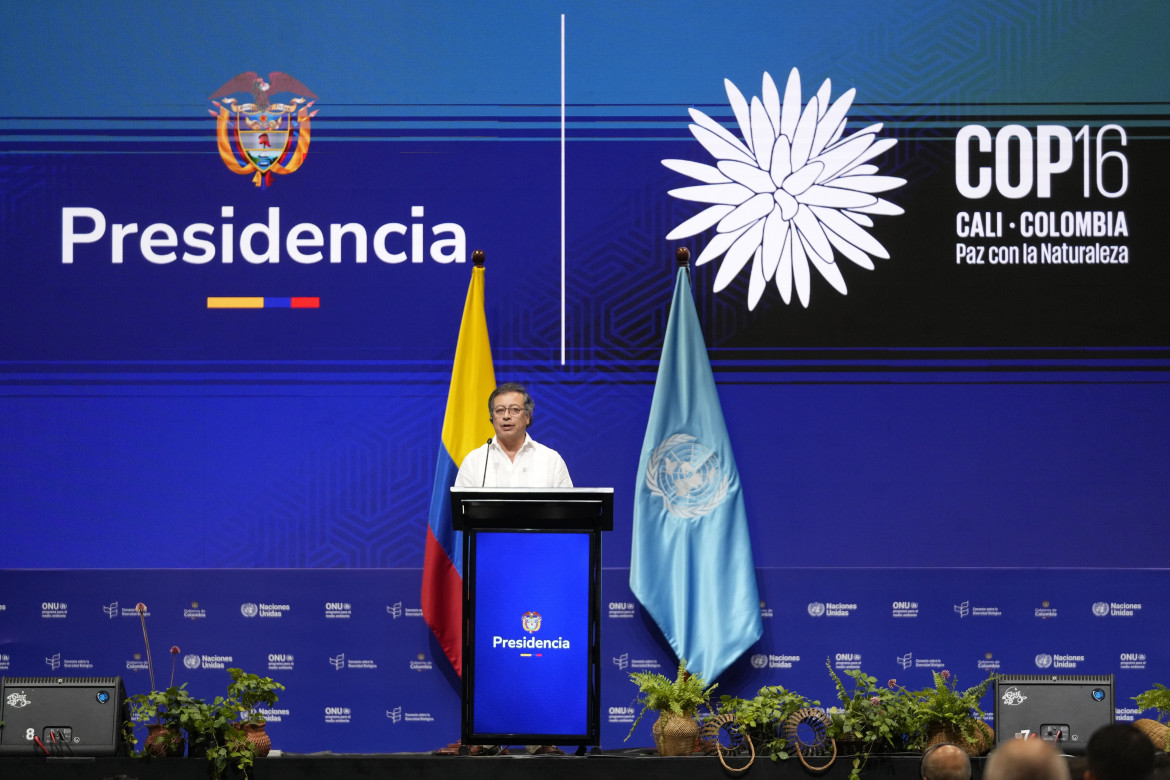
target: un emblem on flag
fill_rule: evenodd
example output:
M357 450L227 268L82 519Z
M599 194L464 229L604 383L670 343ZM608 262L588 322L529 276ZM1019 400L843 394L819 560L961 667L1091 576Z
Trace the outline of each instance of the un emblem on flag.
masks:
M646 486L653 494L662 498L664 510L673 516L684 518L694 518L707 514L719 505L727 495L730 476L723 468L716 452L698 442L694 436L682 433L670 436L657 446L648 461L646 472Z

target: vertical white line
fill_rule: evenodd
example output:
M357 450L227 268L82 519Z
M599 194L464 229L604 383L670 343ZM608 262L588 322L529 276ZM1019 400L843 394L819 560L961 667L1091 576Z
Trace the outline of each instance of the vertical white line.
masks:
M560 221L561 277L561 366L566 364L566 318L565 314L566 304L566 191L565 176L566 142L565 81L565 14L561 13L561 57L560 84L561 88L560 143L561 158L560 163Z

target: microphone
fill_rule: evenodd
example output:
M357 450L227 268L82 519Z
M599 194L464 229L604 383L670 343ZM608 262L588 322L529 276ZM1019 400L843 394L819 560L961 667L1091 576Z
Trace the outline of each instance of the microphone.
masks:
M487 440L487 449L485 452L485 463L483 477L481 480L481 487L486 486L486 476L490 454L490 446L494 438L490 437Z

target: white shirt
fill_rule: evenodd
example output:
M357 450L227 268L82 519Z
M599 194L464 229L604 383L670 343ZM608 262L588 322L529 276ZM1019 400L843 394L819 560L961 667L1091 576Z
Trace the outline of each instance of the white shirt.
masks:
M513 461L494 440L489 444L485 444L465 456L454 484L458 487L538 487L571 488L572 483L566 464L556 451L537 442L528 434ZM487 465L485 476L485 458Z

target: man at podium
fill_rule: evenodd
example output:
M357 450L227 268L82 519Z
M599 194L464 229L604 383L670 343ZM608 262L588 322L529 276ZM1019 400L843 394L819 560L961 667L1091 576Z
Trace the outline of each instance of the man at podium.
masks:
M495 435L485 444L465 455L455 482L455 487L540 487L569 488L573 486L566 464L556 451L535 441L527 432L533 421L534 402L522 384L511 382L499 385L489 396L488 408Z
M510 382L499 385L489 396L488 408L495 435L483 445L465 456L455 482L455 487L538 487L571 488L572 483L566 464L556 451L535 441L527 432L533 421L534 401L521 383ZM558 747L546 745L526 745L527 753L563 753ZM476 746L481 753L495 754L501 746Z

